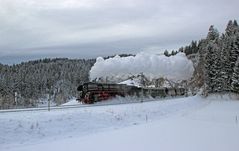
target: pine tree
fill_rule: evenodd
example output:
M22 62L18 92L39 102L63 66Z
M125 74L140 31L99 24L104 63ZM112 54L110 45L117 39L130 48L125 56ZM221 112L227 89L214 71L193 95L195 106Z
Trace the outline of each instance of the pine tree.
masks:
M177 52L176 52L173 50L172 49L171 56L173 56L177 54Z
M212 70L214 71L215 77L213 81L214 92L220 92L224 90L223 83L223 78L221 72L223 66L221 58L221 52L222 48L221 45L221 41L219 38L217 41L216 39L214 51L215 55L215 62L214 62Z
M236 20L234 20L233 24L234 26L238 26L238 24Z
M237 59L239 55L239 33L237 32L232 40L231 45L231 56L230 54L231 58L230 57L231 64L232 69L235 65L237 60Z
M191 44L192 53L194 54L198 52L198 50L197 41L192 41Z
M233 69L236 63L237 59L239 55L239 29L238 25L236 21L232 22L233 21L229 21L228 25L226 29L225 40L226 45L226 49L229 51L229 55L228 62L230 65L230 67L228 69L228 85L231 90L232 77L233 73Z
M234 31L234 27L233 22L234 21L230 20L227 25L225 32L226 31L225 35L226 33L226 36L230 36L229 37L233 35Z
M213 91L211 84L212 84L212 79L213 75L212 68L212 64L214 63L213 56L213 48L212 46L208 46L207 49L207 54L205 58L205 77L204 75L205 79L206 89L207 93L209 93Z
M221 58L221 65L222 63L220 74L221 74L222 82L221 80L222 86L224 91L230 91L230 78L229 74L231 67L229 59L230 57L230 49L228 49L228 45L226 37L223 33L221 37L220 36L221 44L221 56L220 54Z
M218 74L220 69L219 56L218 58L219 50L220 50L218 47L219 34L217 30L218 29L215 29L213 25L211 27L210 25L209 31L207 37L207 42L206 51L207 49L205 60L205 79L206 89L207 93L211 93L217 91L218 86L218 82L217 78L219 77Z
M219 33L217 29L213 27L215 26L211 25L209 28L209 31L207 35L207 40L211 41L216 40L219 38Z
M205 82L205 60L206 54L205 52L206 48L205 50L207 43L208 42L204 39L203 39L199 41L198 47L199 57L199 61L198 65L197 70L195 70L200 76L200 80L199 78L200 82L199 81L200 85L203 85Z
M168 50L165 50L164 53L165 56L169 57L170 56Z
M234 68L234 71L232 77L232 90L237 93L239 93L239 58L238 56L236 64Z

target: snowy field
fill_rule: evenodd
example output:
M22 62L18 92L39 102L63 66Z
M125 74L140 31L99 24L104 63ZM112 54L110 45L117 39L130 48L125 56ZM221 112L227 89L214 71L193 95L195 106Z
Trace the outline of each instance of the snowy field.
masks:
M55 150L60 151L72 150L78 151L97 150L120 151L124 150L151 151L171 151L175 150L180 151L239 151L239 102L236 98L227 96L215 96L205 99L198 96L170 99L134 104L92 107L47 111L37 111L13 113L0 113L0 151L51 151Z

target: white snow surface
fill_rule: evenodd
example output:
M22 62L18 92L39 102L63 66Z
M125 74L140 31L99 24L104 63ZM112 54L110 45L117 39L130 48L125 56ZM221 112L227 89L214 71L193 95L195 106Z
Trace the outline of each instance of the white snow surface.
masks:
M117 84L126 84L126 85L140 87L141 86L139 81L133 79L130 79L123 81Z
M60 106L67 106L74 105L78 105L82 103L80 103L74 98L75 99L72 99L65 103Z
M134 150L141 151L147 151L145 150L156 151L160 150L167 151L210 151L214 150L219 151L239 151L239 109L239 102L236 97L215 95L206 99L199 96L159 100L152 100L152 102L148 102L133 104L117 105L80 108L46 111L39 111L12 113L0 113L0 151L53 151L51 150L63 151L67 150L76 151L82 150L87 151L94 151L98 150L111 151L130 151Z
M163 77L172 80L176 81L181 80L185 80L189 79L192 75L194 70L193 63L186 57L184 53L179 53L175 56L167 57L162 55L153 54L142 52L134 56L124 57L116 56L113 58L105 59L105 60L101 57L97 58L96 62L90 71L90 79L92 80L102 78L100 79L119 82L125 80L129 77L133 75L138 75L142 73L150 80L159 78Z

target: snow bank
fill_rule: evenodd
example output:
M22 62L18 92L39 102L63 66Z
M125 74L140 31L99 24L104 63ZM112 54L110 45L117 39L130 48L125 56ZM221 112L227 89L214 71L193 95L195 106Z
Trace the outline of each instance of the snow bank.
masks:
M116 56L114 58L110 58L105 60L101 57L97 58L96 62L90 71L90 79L93 80L99 78L106 79L112 81L119 81L126 80L129 76L136 75L143 73L147 78L152 79L163 77L172 80L185 80L189 79L192 75L194 70L192 62L186 57L184 53L179 53L175 56L167 57L163 55L159 55L146 53L140 53L135 56L124 57Z
M194 107L200 107L205 104L201 100L199 103L195 97L194 100L181 98L165 101L155 101L144 103L130 104L106 106L79 108L57 110L45 111L18 112L6 113L0 114L0 151L10 151L13 149L20 150L19 147L26 146L32 144L34 145L44 143L51 143L56 140L60 140L74 137L78 138L84 136L102 132L111 131L115 129L123 128L140 124L165 118L170 115L178 114L182 114ZM114 102L137 101L137 98L117 98L110 101ZM150 101L150 98L143 101ZM82 150L78 146L77 150ZM46 149L38 148L40 150L44 150ZM59 150L58 148L54 148L54 150ZM31 150L36 151L36 148Z
M211 95L213 99L209 98L203 98L199 96L195 96L184 98L174 99L166 101L156 101L145 103L119 105L69 109L63 110L41 111L8 113L0 114L0 151L50 151L54 150L61 151L77 151L81 150L86 151L94 151L98 150L109 151L133 151L131 150L143 151L147 150L154 151L162 150L163 151L239 151L239 124L238 120L239 114L239 101L221 100L217 101L213 98L222 97L228 98L227 95Z
M207 99L214 100L219 101L217 100L221 101L225 101L225 100L229 101L233 100L238 101L239 99L239 95L234 93L224 93L226 94L222 93L216 93L214 94L210 94L207 98Z
M78 105L82 103L80 103L75 99L71 99L73 100L70 100L66 103L62 104L62 106L74 105Z

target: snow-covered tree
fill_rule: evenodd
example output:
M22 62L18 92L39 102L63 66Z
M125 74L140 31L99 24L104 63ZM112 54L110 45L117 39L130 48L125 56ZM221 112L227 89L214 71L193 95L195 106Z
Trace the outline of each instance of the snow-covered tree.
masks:
M236 64L234 68L234 71L232 77L232 90L237 93L239 93L239 58L238 56Z
M164 54L165 56L169 57L170 55L167 49L166 51L165 49Z
M228 38L223 34L222 33L221 40L221 53L220 57L221 55L221 63L222 64L220 72L222 80L221 78L221 80L222 86L225 92L226 91L230 91L230 84L231 80L229 72L230 74L231 70L231 66L230 59L229 61L231 51L229 44Z
M223 65L222 71L224 83L226 83L226 88L227 90L231 90L231 85L232 79L233 69L236 63L239 53L239 28L237 23L236 20L232 21L231 19L228 23L228 24L225 31L225 35L223 35L223 52L222 56L224 67Z
M213 27L215 26L211 25L209 28L209 31L207 35L207 40L212 41L217 40L219 37L219 33L217 29Z
M220 64L218 55L220 50L218 46L219 36L217 29L215 29L213 25L211 26L210 26L206 41L207 41L206 49L205 66L205 79L206 89L208 93L214 92L217 88L218 85L217 84L218 80L217 79L220 67Z
M237 59L239 55L239 32L236 32L234 36L233 37L232 41L231 42L230 49L231 47L231 56L230 54L231 58L230 56L231 67L233 68L235 66Z

